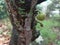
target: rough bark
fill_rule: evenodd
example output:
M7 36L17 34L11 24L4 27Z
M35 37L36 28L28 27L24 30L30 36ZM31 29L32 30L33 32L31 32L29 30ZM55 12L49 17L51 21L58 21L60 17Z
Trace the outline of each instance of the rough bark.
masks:
M34 20L35 22L34 15L35 14L32 15L28 13L25 15L20 15L18 12L18 6L21 4L15 5L18 3L15 3L19 0L12 0L13 2L13 4L10 0L6 0L8 6L7 10L8 9L9 14L10 13L11 24L12 22L13 27L11 40L14 40L10 42L10 45L29 45L30 41L31 43L32 35L32 30L34 30L34 25L31 25L35 23ZM30 9L33 13L33 9L37 2L37 0L32 0L31 5L31 9ZM31 27L32 27L32 28L31 29ZM15 32L14 33L14 31L15 31ZM16 36L17 36L17 37L16 38Z

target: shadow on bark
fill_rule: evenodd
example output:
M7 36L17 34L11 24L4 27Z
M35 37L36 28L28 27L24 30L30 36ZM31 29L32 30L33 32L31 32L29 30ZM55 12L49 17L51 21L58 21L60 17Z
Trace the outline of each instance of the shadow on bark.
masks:
M13 28L12 32L11 36L12 34L11 39L9 45L17 45L18 39L18 34L17 30Z

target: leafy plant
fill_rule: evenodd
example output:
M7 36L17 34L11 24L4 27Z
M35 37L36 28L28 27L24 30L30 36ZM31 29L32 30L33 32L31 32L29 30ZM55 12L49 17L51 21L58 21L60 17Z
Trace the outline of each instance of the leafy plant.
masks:
M46 17L45 14L44 14L40 12L37 13L39 14L35 17L40 21L43 21L45 18Z
M60 45L60 41L58 41L58 45Z
M8 16L5 3L5 0L0 0L0 19L4 18Z
M42 27L40 27L40 23L37 23L36 28L38 30L40 30L40 32L44 39L44 41L46 44L51 42L55 42L57 35L53 30L52 28L53 26L57 26L58 24L59 23L55 21L54 23L53 20L45 20L41 22L44 26Z

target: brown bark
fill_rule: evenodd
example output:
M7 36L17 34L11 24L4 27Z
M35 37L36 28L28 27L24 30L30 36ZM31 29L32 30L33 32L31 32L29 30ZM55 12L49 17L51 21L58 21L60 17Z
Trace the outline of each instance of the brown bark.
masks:
M34 15L33 16L30 14L29 13L23 16L24 15L19 15L18 11L17 7L18 8L16 4L15 6L15 1L19 1L17 0L13 0L14 2L14 4L11 4L10 0L6 0L8 7L8 9L7 7L9 14L10 12L10 16L11 22L13 26L13 28L15 28L19 34L17 40L18 38L17 44L9 44L12 45L29 45L29 44L31 41L32 36L32 32L33 28L30 28L34 26L30 26L34 23L35 19L34 18ZM31 5L31 10L33 13L33 9L37 2L37 0L32 0ZM34 21L32 20L34 19Z

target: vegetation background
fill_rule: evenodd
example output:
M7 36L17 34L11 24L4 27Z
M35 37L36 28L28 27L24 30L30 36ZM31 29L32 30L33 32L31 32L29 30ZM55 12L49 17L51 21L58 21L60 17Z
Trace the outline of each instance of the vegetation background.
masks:
M37 22L36 29L40 31L41 34L44 39L44 42L43 40L42 45L52 45L50 44L56 45L60 45L60 20L56 20L53 18L50 19L46 17L46 18L43 22L42 20L42 24L45 26L41 27L39 22L38 24ZM9 45L9 43L11 35L12 27L9 17L9 15L6 8L5 0L0 0L0 45L6 45L4 44Z

